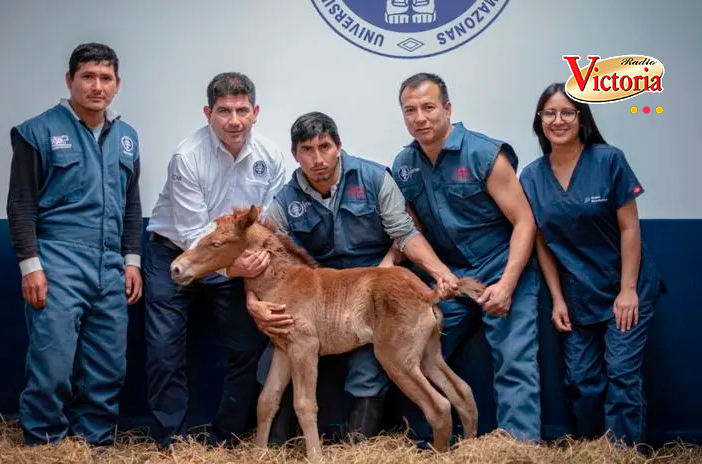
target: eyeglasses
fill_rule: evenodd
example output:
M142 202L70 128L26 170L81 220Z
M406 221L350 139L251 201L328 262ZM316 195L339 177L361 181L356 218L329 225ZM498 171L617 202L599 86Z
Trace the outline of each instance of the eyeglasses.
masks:
M553 110L551 109L543 110L537 113L543 122L548 124L553 123L556 119L559 112L563 122L569 123L575 120L580 111L574 108L567 108L562 110Z

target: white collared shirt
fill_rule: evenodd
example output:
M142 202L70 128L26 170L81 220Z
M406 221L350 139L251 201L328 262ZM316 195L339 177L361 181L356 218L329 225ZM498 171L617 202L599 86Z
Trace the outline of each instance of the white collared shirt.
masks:
M152 213L147 230L164 236L183 249L187 249L204 231L213 220L222 215L232 213L233 208L254 205L262 206L264 214L276 194L283 187L285 178L284 155L279 146L253 129L239 155L235 159L224 146L208 124L181 142L172 156L168 168L168 177Z

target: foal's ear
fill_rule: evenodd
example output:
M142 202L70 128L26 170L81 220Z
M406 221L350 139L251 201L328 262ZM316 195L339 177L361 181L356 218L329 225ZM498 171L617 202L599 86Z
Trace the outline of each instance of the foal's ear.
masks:
M258 211L256 207L252 205L248 211L248 212L238 218L237 219L237 230L244 230L251 226L258 218Z

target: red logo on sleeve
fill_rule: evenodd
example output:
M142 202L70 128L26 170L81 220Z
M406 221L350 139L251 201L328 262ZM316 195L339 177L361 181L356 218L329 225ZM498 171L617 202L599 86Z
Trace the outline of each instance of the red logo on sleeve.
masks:
M641 186L639 185L637 185L633 187L632 192L634 194L639 194L643 190Z

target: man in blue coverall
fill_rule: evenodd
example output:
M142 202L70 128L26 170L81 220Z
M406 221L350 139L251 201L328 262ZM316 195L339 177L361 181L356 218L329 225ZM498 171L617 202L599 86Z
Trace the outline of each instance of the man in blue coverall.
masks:
M535 225L530 207L516 175L518 158L510 145L465 128L461 123L451 124L451 106L446 85L438 75L421 73L410 77L401 84L399 98L406 126L414 140L402 149L393 162L393 175L432 247L457 277L472 276L486 283L488 288L478 302L484 309L482 320L486 338L492 352L498 425L519 440L539 440L541 423L540 378L537 358L538 348L538 317L539 271L533 252ZM469 315L481 310L468 299L458 298L440 304L445 317L442 352L447 359L473 329ZM420 439L428 440L430 431L425 421L413 425Z
M279 229L288 234L322 266L340 269L367 266L392 266L395 254L393 243L438 283L442 292L455 284L455 276L438 258L425 239L417 230L405 208L405 201L388 168L368 160L352 156L343 150L337 126L329 116L317 111L300 116L291 127L292 151L300 167L276 196L267 213ZM347 432L351 439L374 436L379 432L388 379L375 358L372 345L366 345L349 354L331 359L347 359L346 391L353 400L347 423ZM289 315L280 313L280 306L265 302L259 302L254 295L249 295L249 310L262 331L269 334L284 330L290 322ZM291 396L286 392L272 428L270 441L277 444L291 437L296 425ZM265 382L272 355L270 345L260 361L259 381ZM324 367L321 363L319 384L328 389Z
M92 445L112 444L118 415L117 399L125 377L128 314L127 305L135 303L141 296L140 266L142 219L139 189L140 158L137 131L108 108L120 85L117 54L107 45L91 43L78 46L70 56L66 82L71 97L11 129L13 152L7 210L14 249L20 265L29 343L26 364L26 386L20 397L19 417L26 445L60 441L69 433L82 437Z

